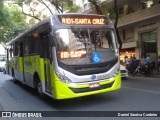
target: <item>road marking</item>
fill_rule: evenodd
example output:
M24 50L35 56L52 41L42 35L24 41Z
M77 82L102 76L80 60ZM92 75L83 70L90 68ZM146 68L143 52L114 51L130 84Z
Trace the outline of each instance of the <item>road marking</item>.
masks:
M122 88L130 89L140 91L153 93L158 94L160 94L160 92L148 90L135 88L127 87L123 86Z

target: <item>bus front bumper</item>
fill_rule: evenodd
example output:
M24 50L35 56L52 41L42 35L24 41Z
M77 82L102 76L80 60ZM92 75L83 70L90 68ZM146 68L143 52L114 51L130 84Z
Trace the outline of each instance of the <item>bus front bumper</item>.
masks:
M58 80L59 81L54 81L56 82L55 85L55 89L53 91L55 96L53 97L56 99L65 99L78 97L90 95L101 93L107 92L119 89L121 88L121 77L120 72L117 76L111 79L108 79L105 81L97 83L98 84L100 85L98 86L96 86L92 88L90 88L90 84L76 85L77 86L63 83L62 82Z

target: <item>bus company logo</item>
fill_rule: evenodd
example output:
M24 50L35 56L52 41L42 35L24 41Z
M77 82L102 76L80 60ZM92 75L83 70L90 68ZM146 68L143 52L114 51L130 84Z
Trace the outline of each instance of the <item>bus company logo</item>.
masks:
M95 80L96 79L96 75L92 75L91 78L91 80Z

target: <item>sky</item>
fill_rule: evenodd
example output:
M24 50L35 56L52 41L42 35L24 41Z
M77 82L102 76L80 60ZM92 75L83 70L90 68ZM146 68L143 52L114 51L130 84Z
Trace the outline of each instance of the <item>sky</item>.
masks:
M3 46L0 44L0 54L5 54L5 50Z

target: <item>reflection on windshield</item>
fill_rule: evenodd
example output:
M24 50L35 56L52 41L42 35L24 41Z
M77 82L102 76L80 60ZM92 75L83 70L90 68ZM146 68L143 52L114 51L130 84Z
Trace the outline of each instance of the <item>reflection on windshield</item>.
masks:
M114 33L113 32L112 30L102 28L88 29L77 28L71 27L71 29L60 29L56 31L57 49L58 54L58 58L62 63L70 65L90 64L96 64L113 60L114 58L115 60L117 50Z

